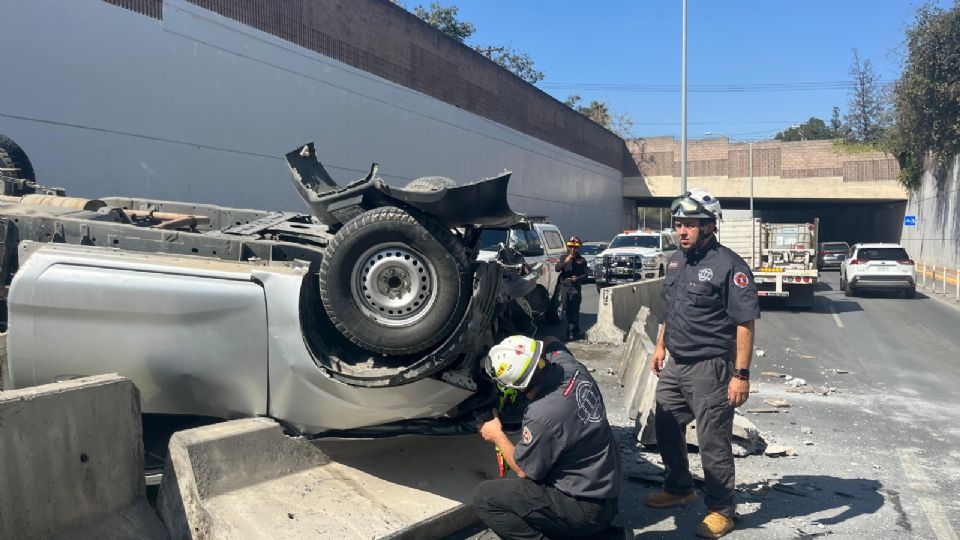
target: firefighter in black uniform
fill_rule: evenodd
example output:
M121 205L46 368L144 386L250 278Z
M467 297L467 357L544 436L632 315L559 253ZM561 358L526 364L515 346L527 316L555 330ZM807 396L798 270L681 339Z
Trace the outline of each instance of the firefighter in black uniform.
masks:
M749 267L736 253L718 243L715 234L721 211L719 202L704 190L693 190L675 201L671 208L681 250L671 257L667 267L664 288L667 313L651 362L651 369L659 378L656 393L655 427L658 447L666 470L664 489L645 498L647 506L662 508L692 502L697 496L689 470L685 437L686 425L695 419L705 482L706 516L696 529L697 537L718 538L733 530L735 472L731 444L734 408L743 404L749 396L749 370L753 349L754 320L760 317L757 290ZM666 362L666 352L670 352L670 360Z
M480 426L480 435L497 447L518 478L491 480L480 483L474 492L474 506L482 521L503 539L582 538L624 538L627 531L610 525L618 510L618 500L621 490L620 451L607 419L604 403L599 388L586 367L575 359L560 341L549 336L542 342L523 336L511 336L492 348L485 362L485 370L500 386L522 392L530 402L524 413L521 437L516 447L504 433L499 419L495 416Z
M566 339L571 340L576 339L580 332L579 321L580 308L582 297L581 285L587 280L587 261L579 254L579 250L582 245L580 238L573 235L566 243L568 252L557 264L555 269L559 274L559 285L562 304L567 320Z

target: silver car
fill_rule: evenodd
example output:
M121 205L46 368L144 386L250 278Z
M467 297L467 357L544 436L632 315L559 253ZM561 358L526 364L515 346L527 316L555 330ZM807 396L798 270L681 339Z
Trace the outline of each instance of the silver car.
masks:
M3 278L2 333L7 353L0 371L5 388L18 388L113 371L132 379L140 389L143 413L210 416L225 419L265 415L307 434L374 426L437 428L492 400L491 388L477 370L488 346L518 324L525 313L509 308L510 295L525 294L533 279L510 280L511 294L502 293L512 266L499 260L477 261L477 245L483 227L510 227L520 220L505 201L509 174L458 187L429 176L398 190L381 181L374 165L367 177L342 188L329 177L309 143L287 155L289 171L312 215L261 211L131 198L80 199L19 179L2 177L5 195L0 200L0 227L6 240L0 263Z

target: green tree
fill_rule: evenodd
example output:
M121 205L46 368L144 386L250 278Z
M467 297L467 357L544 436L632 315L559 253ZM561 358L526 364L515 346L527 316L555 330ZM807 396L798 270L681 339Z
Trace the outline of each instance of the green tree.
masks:
M622 138L627 138L631 137L634 122L631 115L627 112L619 113L612 113L609 106L606 102L596 100L592 100L588 105L580 105L582 98L580 95L570 95L564 102L564 104L597 123L615 133Z
M466 41L476 32L476 27L472 23L458 19L459 8L455 5L444 6L435 1L430 4L429 8L419 5L414 8L413 13L419 18L454 39L471 47L477 52L531 84L535 84L545 77L544 73L535 68L534 61L528 53L516 49L510 46L491 46L474 44L470 45ZM399 5L405 8L402 3L394 1Z
M906 42L907 55L902 76L895 84L893 94L895 127L888 132L886 147L897 157L901 167L901 182L910 189L919 188L924 165L930 166L938 178L942 178L951 161L960 151L960 3L948 10L929 4L918 9L915 21L907 31Z
M861 61L857 48L853 50L853 58L849 72L853 85L849 98L848 111L844 121L848 127L848 138L851 142L866 143L875 143L880 141L885 127L884 122L885 114L883 96L879 78L873 69L872 63L869 59Z
M466 41L476 30L475 25L469 22L459 20L457 16L459 11L457 6L444 7L438 2L431 2L429 10L420 5L416 6L413 13L419 18L454 39L462 43Z
M787 142L809 140L820 140L833 138L833 134L822 119L811 117L810 119L801 124L790 127L777 133L774 138L778 140Z
M831 138L842 138L844 135L845 127L841 119L840 111L839 107L835 106L832 109L832 113L830 123Z

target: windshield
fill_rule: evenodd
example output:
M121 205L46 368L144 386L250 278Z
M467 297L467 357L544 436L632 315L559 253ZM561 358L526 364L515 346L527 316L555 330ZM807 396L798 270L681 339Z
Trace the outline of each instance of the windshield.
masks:
M824 251L849 251L849 245L846 243L840 242L842 243L824 243L821 249Z
M580 255L595 255L602 251L603 247L599 245L583 245L580 250Z
M904 248L861 248L858 252L856 258L860 260L874 260L893 261L910 259Z
M507 232L506 230L500 230L486 229L481 232L479 244L479 249L482 251L498 251L500 242L506 244Z
M610 248L634 247L649 248L659 248L659 237L655 236L617 236L610 245Z

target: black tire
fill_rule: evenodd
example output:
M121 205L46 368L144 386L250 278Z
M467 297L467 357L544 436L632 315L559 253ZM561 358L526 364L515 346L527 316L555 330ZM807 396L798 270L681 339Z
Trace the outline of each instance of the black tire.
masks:
M516 298L512 303L510 316L512 325L517 333L529 336L533 336L537 330L534 319L534 315L531 307L528 301L524 298Z
M839 285L839 287L841 291L845 291L846 289L846 283L842 275L840 278Z
M422 192L439 191L448 188L456 187L456 182L449 178L438 176L429 176L415 179L404 186L403 190L414 191L424 191Z
M914 299L916 296L916 291L915 287L910 287L912 288L905 289L904 292L904 297L907 299Z
M844 292L846 297L854 297L856 296L856 292L854 288L849 284L845 284L847 285L844 288Z
M562 307L562 303L559 290L548 302L544 316L545 320L548 324L555 324L559 323L563 320Z
M663 266L662 264L659 268L658 273L658 278L660 278L664 277L665 273L665 271Z
M470 266L461 246L450 232L428 217L395 207L384 207L366 212L345 224L325 248L319 271L319 285L323 305L331 321L346 338L367 350L388 355L411 354L425 350L443 340L459 323L469 302L471 285Z
M32 165L24 150L11 139L1 134L0 135L0 169L15 168L20 170L17 172L9 172L5 171L0 174L26 180L35 181L35 173Z

